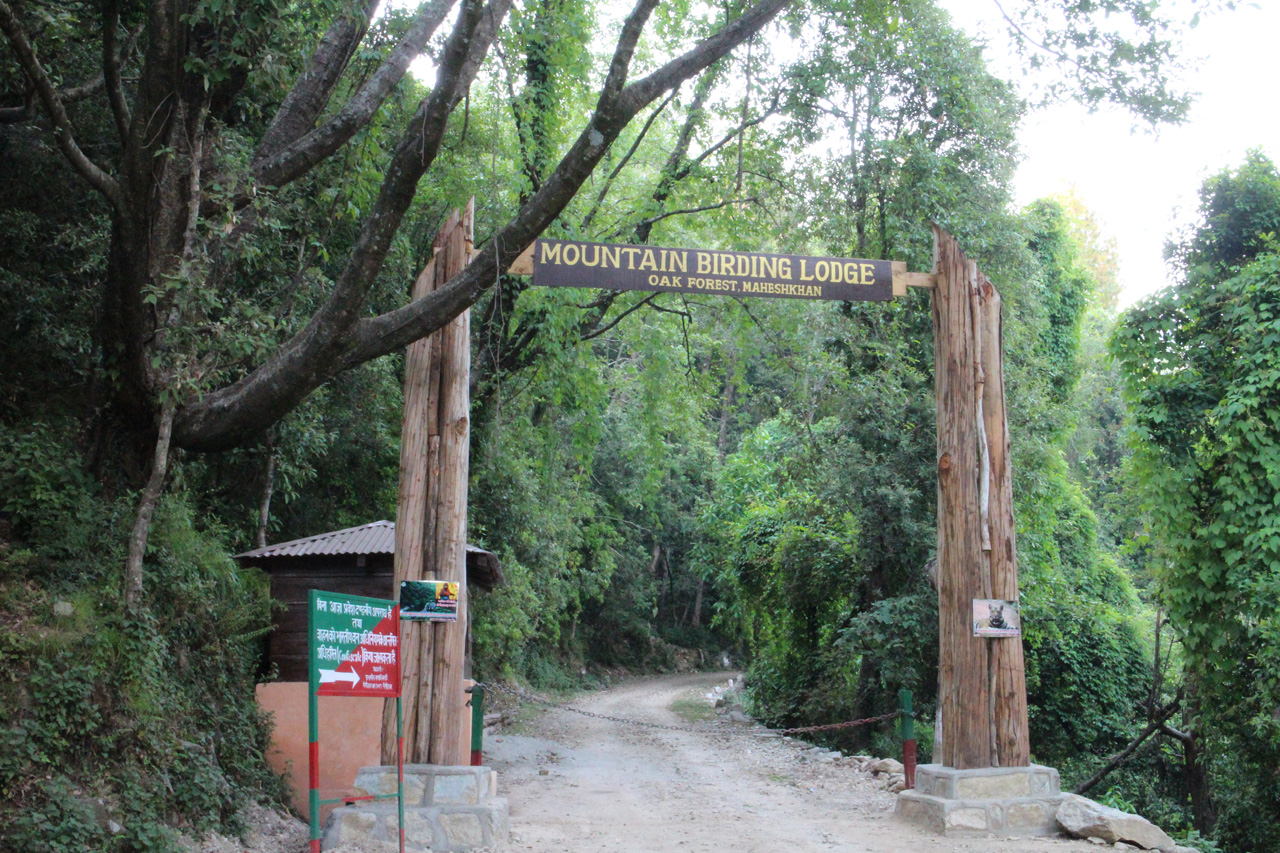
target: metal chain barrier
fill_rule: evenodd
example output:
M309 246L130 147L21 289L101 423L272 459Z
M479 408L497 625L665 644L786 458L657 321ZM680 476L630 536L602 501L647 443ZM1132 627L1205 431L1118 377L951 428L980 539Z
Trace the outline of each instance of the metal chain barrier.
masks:
M774 730L781 734L787 735L797 733L825 731L856 727L896 719L901 715L896 711L875 717L852 721L820 725Z
M487 683L482 686L487 690L511 695L522 701L568 711L580 715L622 724L666 730L705 733L707 729L690 726L672 725L629 719L588 711L565 704L558 703L536 696L516 687ZM888 721L899 717L899 711L874 717L838 723L781 729L768 729L769 733L781 735L837 730ZM760 734L747 730L729 729L722 732L755 736Z

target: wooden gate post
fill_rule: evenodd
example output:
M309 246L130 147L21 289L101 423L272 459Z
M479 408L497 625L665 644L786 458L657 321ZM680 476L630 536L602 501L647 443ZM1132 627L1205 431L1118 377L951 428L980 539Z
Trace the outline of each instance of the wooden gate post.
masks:
M393 596L398 599L401 580L441 580L460 581L458 620L454 623L402 622L404 740L407 763L468 764L469 744L461 742L465 697L462 684L467 626L465 553L467 490L469 467L469 311L465 311L443 329L410 345L406 352L399 494L396 517ZM448 281L471 261L474 198L462 214L454 210L436 237L433 256L414 285L412 299L420 298ZM383 711L381 764L394 765L396 752L395 704L389 700Z
M1024 668L1020 638L975 638L972 623L972 599L1018 599L1010 462L1004 394L1000 297L991 284L963 254L954 238L935 225L933 316L937 418L939 631L940 635L939 694L942 722L941 752L933 761L955 769L1029 766Z
M429 763L450 766L470 765L470 742L462 739L468 712L463 682L469 614L465 552L466 548L469 465L470 311L465 310L441 331L439 403L439 474L436 502L434 561L436 579L459 582L457 621L433 624L435 649L430 722ZM450 263L460 270L470 262L473 248L474 197L465 211L449 250Z

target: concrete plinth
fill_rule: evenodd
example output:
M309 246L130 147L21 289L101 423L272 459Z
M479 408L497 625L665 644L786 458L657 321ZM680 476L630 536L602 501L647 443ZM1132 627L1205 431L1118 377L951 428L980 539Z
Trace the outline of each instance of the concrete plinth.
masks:
M506 842L509 832L508 801L497 796L496 772L486 767L452 767L429 765L404 765L404 814L406 849L417 851L465 851ZM393 799L339 806L331 812L326 823L321 848L328 851L346 842L359 842L370 848L387 845L394 849L399 830L398 807ZM361 767L355 786L355 795L394 794L397 788L396 767Z
M959 770L935 764L917 766L915 789L900 792L897 804L897 814L903 819L945 836L977 836L1032 837L1058 834L1055 814L1062 797L1058 772L1053 768L1037 765L1026 767Z

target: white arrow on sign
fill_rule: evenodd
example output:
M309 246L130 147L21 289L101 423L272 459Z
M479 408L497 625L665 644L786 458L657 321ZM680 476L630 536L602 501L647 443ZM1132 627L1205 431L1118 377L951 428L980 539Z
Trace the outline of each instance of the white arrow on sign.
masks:
M357 672L341 672L334 670L330 670L318 669L321 684L333 682L350 682L352 688L359 684L360 678Z

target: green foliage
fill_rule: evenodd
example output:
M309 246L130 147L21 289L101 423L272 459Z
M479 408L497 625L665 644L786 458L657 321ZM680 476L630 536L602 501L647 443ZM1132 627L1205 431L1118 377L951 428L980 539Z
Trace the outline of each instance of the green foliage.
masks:
M563 690L596 680L601 668L674 666L674 644L749 658L755 712L776 723L822 723L891 711L899 686L915 691L926 753L936 676L936 599L925 574L936 534L931 331L926 299L918 295L887 305L801 303L532 291L508 276L474 310L476 403L473 409L469 536L500 554L507 584L473 599L475 672ZM123 617L116 592L133 506L128 484L144 480L147 462L121 440L135 425L113 421L120 371L100 342L113 317L103 295L110 227L100 199L84 191L34 125L0 126L0 293L7 324L0 338L0 492L13 537L0 561L0 662L30 681L0 680L0 789L30 817L0 830L0 844L22 849L170 849L173 827L233 829L234 805L245 796L280 795L262 760L265 728L251 701L257 640L269 620L263 587L225 557L252 544L264 495L273 489L267 538L278 541L394 516L403 360L387 358L338 375L265 434L234 452L176 455L146 555L147 605L137 619ZM1044 760L1102 756L1131 733L1145 689L1135 593L1111 548L1135 522L1088 500L1120 492L1113 476L1077 486L1086 459L1116 456L1115 417L1066 464L1062 452L1085 408L1073 396L1085 364L1091 278L1062 209L1040 202L1020 216L1008 212L1020 103L1011 85L986 72L980 51L928 0L796 4L790 22L793 57L763 37L711 69L615 142L590 190L574 201L547 236L894 258L928 269L930 220L955 232L1003 293L1035 751ZM201 247L234 232L228 258L202 249L184 272L150 284L144 303L173 305L184 321L166 333L167 361L196 393L240 380L325 304L378 194L391 150L423 88L407 79L351 143L304 178L233 211L231 201L272 113L336 10L331 2L286 8L257 0L200 0L185 12L201 35L186 65L215 99L206 155ZM570 142L571 116L590 113L603 66L596 37L617 24L606 7L573 0L539 0L518 6L445 135L444 148L397 235L365 308L381 312L401 305L445 211L475 194L479 244L529 196ZM1126 2L1061 4L1090 102L1126 100L1147 117L1176 115L1181 104L1158 76L1169 55L1155 11ZM637 51L636 74L646 73L667 48L709 33L731 9L662 3ZM42 4L42 58L89 80L97 64L76 9ZM394 8L375 19L333 101L343 103L403 34L410 12ZM1224 182L1215 214L1244 232L1267 220L1266 165L1245 193ZM95 156L117 145L105 98L76 104L76 129ZM1094 19L1105 10L1130 15L1141 37L1129 44ZM1197 265L1238 264L1233 248L1191 242ZM891 725L833 742L892 752ZM233 106L218 102L219 85L242 74L248 81ZM102 807L120 819L124 835L103 835ZM0 80L20 80L8 51L0 51ZM74 617L51 618L54 597L73 603ZM27 94L0 86L5 107ZM1265 440L1265 424L1233 440ZM1250 718L1270 737L1261 704Z
M1077 98L1092 109L1108 103L1121 105L1151 124L1184 121L1191 106L1191 95L1174 86L1174 74L1180 63L1177 42L1180 26L1172 14L1188 12L1187 7L1136 0L1069 0L1063 3L1024 2L1013 5L1005 14L1016 45L1030 69L1052 68L1055 74L1034 77L1045 100L1066 96ZM1213 10L1217 2L1193 3L1189 24L1193 27L1200 21L1201 9Z
M50 542L66 537L66 527L75 524L82 508L91 501L97 486L75 461L66 457L71 447L64 432L44 423L37 422L27 425L23 431L0 424L0 493L4 496L0 511L10 514L19 533Z
M115 545L94 551L91 542L72 536L58 543L52 532L83 515L100 527L111 512L71 477L50 492L31 490L15 518L31 534L32 551L0 542L0 744L0 796L16 816L0 830L0 847L37 851L132 851L173 849L176 827L238 832L235 815L247 798L284 799L284 786L264 764L268 727L252 698L258 639L268 624L269 609L263 580L241 572L228 558L220 529L198 529L188 504L178 496L166 499L156 517L147 563L150 598L140 614L128 616L119 595L123 530L109 526L98 534ZM6 459L7 471L30 456L20 446ZM73 608L70 616L54 615L55 599ZM125 828L119 835L106 831L111 819ZM65 453L65 445L44 445L50 454Z
M1174 253L1182 265L1183 281L1130 310L1112 340L1131 414L1132 475L1149 523L1149 548L1161 599L1185 651L1188 679L1199 698L1191 712L1213 746L1211 771L1215 778L1246 778L1273 764L1280 751L1280 730L1271 711L1280 703L1280 629L1276 619L1280 572L1280 263L1271 230L1280 217L1280 175L1260 155L1252 154L1241 168L1210 178L1201 193L1201 224ZM1272 821L1257 817L1276 814L1274 796L1268 789L1250 789L1250 796L1224 803L1216 837L1230 849L1264 849L1280 843Z

